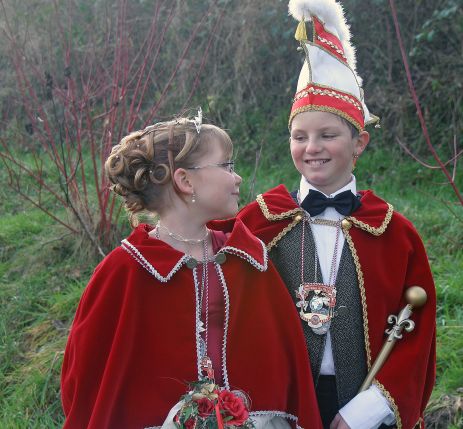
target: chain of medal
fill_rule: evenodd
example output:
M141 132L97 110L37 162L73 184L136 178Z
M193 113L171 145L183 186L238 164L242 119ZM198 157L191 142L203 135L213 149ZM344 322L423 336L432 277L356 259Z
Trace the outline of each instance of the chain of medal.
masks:
M199 298L200 320L199 324L200 344L200 368L202 376L214 381L214 372L212 364L212 361L207 354L208 342L208 332L209 298L208 271L208 252L207 241L203 241L203 256L201 289L199 292ZM203 304L206 306L205 314L205 321L203 321L201 316Z
M198 329L200 336L199 340L200 368L201 377L206 377L214 382L214 373L212 361L207 354L208 332L208 316L209 298L208 291L209 293L208 280L208 257L207 234L203 241L203 259L201 281L201 289L198 291L199 299L200 319ZM198 264L196 260L191 257L187 262L187 266L190 268L195 269ZM205 322L203 322L201 315L204 299L205 298L206 313ZM155 237L160 240L159 227L160 223L156 225ZM220 254L222 259L218 260L223 262L224 255Z
M309 218L304 217L303 222L301 252L301 283L299 287L295 292L296 296L299 300L296 305L299 309L299 315L312 329L314 333L321 335L326 333L329 329L331 321L335 314L336 296L335 277L336 279L336 267L339 237L341 226L340 222L336 222L337 229L335 243L328 284L321 283L317 282L317 274L318 258L315 242L315 282L311 283L304 282L304 261L305 233L306 223L313 221Z

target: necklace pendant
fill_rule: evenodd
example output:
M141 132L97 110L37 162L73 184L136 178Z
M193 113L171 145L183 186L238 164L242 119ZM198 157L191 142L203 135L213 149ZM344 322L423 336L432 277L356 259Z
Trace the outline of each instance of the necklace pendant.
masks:
M296 291L296 297L300 299L296 304L299 309L299 315L312 329L314 333L321 335L325 334L329 329L331 321L334 316L334 310L336 302L336 289L334 285L332 286L321 283L302 283Z
M203 374L203 375L211 380L214 380L214 372L211 359L207 356L206 355L201 359L200 363L200 367Z

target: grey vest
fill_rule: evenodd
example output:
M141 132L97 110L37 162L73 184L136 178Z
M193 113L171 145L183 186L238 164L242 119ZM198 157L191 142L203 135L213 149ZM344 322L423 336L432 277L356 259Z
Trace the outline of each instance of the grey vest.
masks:
M343 406L355 396L367 373L361 300L355 265L347 242L345 242L336 279L337 297L335 310L336 314L332 321L330 329L336 377L339 407ZM301 264L302 222L300 222L283 237L270 251L270 256L286 285L295 305L297 301L295 293L301 282ZM311 362L311 368L315 384L317 384L327 335L316 335L305 321L301 320ZM315 280L314 260L315 256L315 244L311 229L306 227L305 241L304 272L304 280L310 282ZM321 273L318 261L317 273Z

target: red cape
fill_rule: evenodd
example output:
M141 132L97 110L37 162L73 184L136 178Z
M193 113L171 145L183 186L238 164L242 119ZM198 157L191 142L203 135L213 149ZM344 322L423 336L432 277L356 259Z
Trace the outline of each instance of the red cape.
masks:
M360 191L362 206L343 223L343 231L355 261L362 302L366 353L368 368L372 365L385 340L384 330L390 327L386 320L391 313L397 315L405 305L404 292L408 287L416 285L423 287L427 293L427 302L424 307L415 310L411 318L417 325L411 333L404 333L404 338L398 342L374 382L389 401L395 414L398 428L412 428L418 423L423 426L422 414L433 388L435 377L435 332L436 302L435 289L426 254L421 239L412 224L400 214L393 211L392 206L376 196L372 191ZM247 226L271 248L302 219L302 210L295 202L284 186L281 185L260 196L237 215Z
M65 429L139 429L162 424L172 406L186 393L187 383L198 379L198 368L195 291L192 270L186 266L186 256L163 242L148 236L149 226L141 225L117 248L104 259L96 269L81 299L67 344L62 371L62 401L66 416ZM224 378L232 389L237 388L247 393L252 401L251 411L280 412L293 423L305 428L321 428L321 424L303 334L289 294L272 264L267 264L267 253L264 244L250 233L239 220L222 223L224 232L231 232L221 251L226 254L226 262L220 265L226 285L225 306L229 316L225 327Z

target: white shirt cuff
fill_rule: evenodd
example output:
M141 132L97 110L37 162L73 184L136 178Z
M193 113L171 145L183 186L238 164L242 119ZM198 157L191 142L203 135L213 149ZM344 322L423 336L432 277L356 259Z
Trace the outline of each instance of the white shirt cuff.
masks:
M351 429L376 429L382 424L392 425L395 421L395 416L389 405L387 400L379 389L374 384L368 389L358 394L339 411L342 417Z

